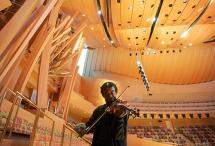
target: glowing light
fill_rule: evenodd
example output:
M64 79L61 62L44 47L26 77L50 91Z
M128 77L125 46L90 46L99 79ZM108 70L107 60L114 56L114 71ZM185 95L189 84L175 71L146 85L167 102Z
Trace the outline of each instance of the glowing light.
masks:
M190 46L192 46L192 43L187 44Z
M114 43L112 39L110 42L112 45Z
M165 41L162 41L161 44L165 44Z
M156 21L156 17L153 17L152 20L152 22Z
M203 7L202 7L197 10L198 12L202 11Z
M144 4L144 0L140 0L140 4Z
M149 22L150 20L150 18L147 18L146 21Z
M101 10L98 10L98 14L101 15L102 14Z
M81 15L84 17L87 15L83 14Z
M186 36L187 36L187 35L189 32L191 28L189 28L189 29L182 33L180 37L183 38Z
M128 10L131 11L132 10L132 6L130 6L132 5L128 6Z
M94 30L94 27L89 28L92 30Z
M136 61L137 65L140 66L141 66L141 62L140 61Z

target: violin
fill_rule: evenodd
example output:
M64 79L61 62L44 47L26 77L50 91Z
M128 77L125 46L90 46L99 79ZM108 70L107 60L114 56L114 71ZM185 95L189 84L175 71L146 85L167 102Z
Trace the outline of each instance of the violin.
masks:
M129 105L127 105L127 101L119 100L121 99L117 99L108 107L111 108L107 111L110 113L112 113L116 114L117 117L121 117L121 118L125 116L127 113L130 116L134 117L132 118L139 117L139 111L140 111L139 109L135 109L129 108Z

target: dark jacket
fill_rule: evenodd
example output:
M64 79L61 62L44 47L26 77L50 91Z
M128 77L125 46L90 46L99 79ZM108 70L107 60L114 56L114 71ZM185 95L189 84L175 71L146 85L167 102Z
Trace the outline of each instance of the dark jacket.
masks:
M127 115L122 118L117 118L113 113L109 113L107 112L99 121L89 132L89 133L93 133L93 137L92 146L127 146L127 127L128 117ZM86 126L90 126L105 110L107 107L107 105L105 104L98 107L94 110L93 114L89 120L86 124Z

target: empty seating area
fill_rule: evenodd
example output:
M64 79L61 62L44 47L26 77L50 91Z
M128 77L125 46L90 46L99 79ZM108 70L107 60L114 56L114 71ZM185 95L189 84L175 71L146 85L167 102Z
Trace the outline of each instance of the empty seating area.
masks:
M175 128L175 131L172 131L172 130L165 127L155 126L143 126L129 127L128 129L128 133L131 134L136 134L138 138L151 138L152 140L164 143L168 142L173 143L177 145L185 145L185 144L187 141L194 144L196 146L214 146L215 144L215 127L214 125L204 126L206 125L200 126L194 125L196 126L189 126L179 127Z
M140 138L151 138L152 140L164 143L172 143L178 145L184 145L186 141L184 139L177 135L170 129L164 127L156 126L148 127L150 126L145 127L141 126L136 126L138 127L131 127L128 129L128 133L131 134L135 134Z
M195 143L196 146L214 146L215 144L215 126L213 125L206 126L202 125L204 126L197 126L181 127L177 128L178 132L182 133L185 136L194 143Z

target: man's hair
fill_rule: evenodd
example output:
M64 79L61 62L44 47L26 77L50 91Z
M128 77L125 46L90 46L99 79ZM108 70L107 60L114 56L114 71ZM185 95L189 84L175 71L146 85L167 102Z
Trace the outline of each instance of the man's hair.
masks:
M114 87L115 89L116 94L118 90L116 84L112 82L106 82L99 88L101 89L101 93L104 98L105 94L105 91L109 88Z

